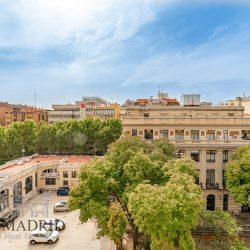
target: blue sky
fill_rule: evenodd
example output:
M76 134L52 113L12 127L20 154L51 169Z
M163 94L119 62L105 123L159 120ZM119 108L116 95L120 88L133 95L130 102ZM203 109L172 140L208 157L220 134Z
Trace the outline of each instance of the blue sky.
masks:
M37 105L49 108L52 103L66 103L80 100L82 96L90 95L101 96L111 101L123 102L124 100L155 95L160 87L171 96L179 98L182 93L200 93L203 100L217 103L221 101L245 94L250 96L250 1L238 0L188 0L91 0L14 0L10 1L0 0L0 100L15 103L34 104L34 92L37 92Z

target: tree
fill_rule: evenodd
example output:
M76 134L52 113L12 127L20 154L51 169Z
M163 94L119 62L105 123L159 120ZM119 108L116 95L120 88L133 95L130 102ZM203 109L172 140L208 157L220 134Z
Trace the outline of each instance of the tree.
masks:
M168 161L174 159L174 146L167 141L160 141L149 143L137 137L124 137L109 146L106 156L102 159L96 159L88 163L83 166L79 177L79 185L71 191L69 201L69 206L71 210L80 209L80 220L85 222L93 217L97 219L100 229L98 236L107 235L116 242L118 249L122 249L121 240L128 227L133 234L135 244L141 249L148 244L147 239L151 240L152 246L163 247L168 243L162 239L169 238L167 242L171 245L178 238L183 250L189 248L184 248L194 244L190 237L190 228L196 224L198 220L198 215L203 203L200 187L194 184L194 177L191 175L195 173L195 163L189 164L182 163L182 160L172 161L176 169L180 169L177 174L171 174L169 169L163 165ZM148 220L153 221L152 228L143 220ZM140 203L145 209L144 214L140 209ZM170 225L165 224L166 221L170 222L173 219ZM181 173L182 169L181 166L187 171ZM139 218L141 213L143 214L143 218ZM160 238L159 246L157 242ZM179 182L183 182L182 186ZM164 221L160 220L164 217Z
M8 160L6 152L6 130L2 127L0 125L0 164L2 164L6 161Z
M226 166L226 183L227 187L230 192L234 197L235 201L241 203L242 205L246 205L250 206L250 146L246 146L239 149L237 151L232 157L232 159Z
M58 122L51 124L44 122L35 125L32 121L16 122L7 127L0 127L0 163L2 164L9 160L15 159L23 155L23 148L25 151L25 155L30 155L34 153L45 154L90 154L88 153L94 154L98 151L103 153L107 151L108 145L120 137L122 132L121 123L119 120L111 119L104 121L97 119L87 118L84 120L78 121L74 120L63 122Z
M245 243L241 240L239 236L240 228L237 224L236 219L228 212L217 209L216 211L205 211L202 215L202 220L203 220L210 225L212 225L215 229L215 237L221 240L218 241L223 243L221 244L227 247L224 249L227 249L234 250L247 250ZM220 236L225 236L225 231L228 236L229 237L222 237Z

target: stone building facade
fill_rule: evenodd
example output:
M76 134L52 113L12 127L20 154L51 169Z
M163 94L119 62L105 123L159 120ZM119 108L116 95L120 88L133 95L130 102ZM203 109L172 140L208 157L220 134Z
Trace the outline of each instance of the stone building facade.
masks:
M199 178L197 182L203 190L206 201L206 208L212 210L219 208L237 213L237 212L249 210L248 208L242 208L239 204L235 203L233 197L227 192L225 181L225 166L230 157L239 147L250 144L250 118L244 116L244 108L241 106L213 106L210 104L198 102L198 105L181 106L177 105L173 106L152 99L147 102L134 102L128 101L122 107L122 117L123 131L124 135L134 136L138 136L148 140L167 139L176 146L176 154L180 157L188 157L197 162L197 169L199 172Z
M47 191L54 190L61 186L68 186L71 188L78 184L78 175L82 165L92 159L91 157L87 156L46 156L32 155L34 156L25 157L8 162L5 164L0 166L0 217L14 208L24 203L29 199L38 194L39 190Z

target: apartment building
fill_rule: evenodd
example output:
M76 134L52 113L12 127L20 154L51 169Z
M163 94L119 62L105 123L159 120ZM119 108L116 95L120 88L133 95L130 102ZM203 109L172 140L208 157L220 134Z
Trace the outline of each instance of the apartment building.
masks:
M228 100L224 102L221 103L221 106L240 106L244 107L244 116L250 116L250 96L246 97L246 96L242 97L236 97L236 98L232 100Z
M181 157L189 157L197 162L197 168L199 175L197 182L203 190L206 201L206 209L211 210L218 208L231 211L249 211L249 208L243 207L236 203L226 189L225 180L225 166L230 157L239 147L244 146L250 143L250 118L244 116L244 107L240 106L214 106L208 103L201 103L199 95L192 98L189 95L182 98L183 102L181 106L177 105L169 105L158 98L145 102L138 100L133 102L127 101L122 107L122 116L123 132L125 135L138 136L148 140L167 139L175 145L177 150L176 154Z
M94 110L94 117L98 118L102 120L106 120L111 118L120 119L121 108L120 104L116 103L108 103L107 107L96 107Z
M49 122L51 123L59 121L80 120L82 120L87 117L94 117L99 118L103 120L111 118L119 118L120 110L120 105L116 103L107 103L107 101L100 97L84 97L83 96L82 101L77 101L73 104L53 104L52 107L53 110L49 111Z
M41 121L48 121L48 111L43 109L37 108L32 106L22 105L10 104L6 102L0 102L0 125L5 126L17 121L20 122L27 120L32 120L37 123Z
M25 202L36 195L40 189L45 190L55 190L61 186L68 186L71 188L77 185L78 181L78 175L82 165L92 159L90 156L48 156L32 155L34 156L25 157L12 161L8 162L0 167L0 216L1 216L10 211L15 207Z

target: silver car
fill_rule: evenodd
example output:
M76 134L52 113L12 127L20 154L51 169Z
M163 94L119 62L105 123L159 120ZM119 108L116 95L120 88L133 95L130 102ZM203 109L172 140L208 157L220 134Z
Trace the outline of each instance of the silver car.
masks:
M67 212L68 210L66 202L59 202L55 203L55 204L53 208L53 211L56 212Z

